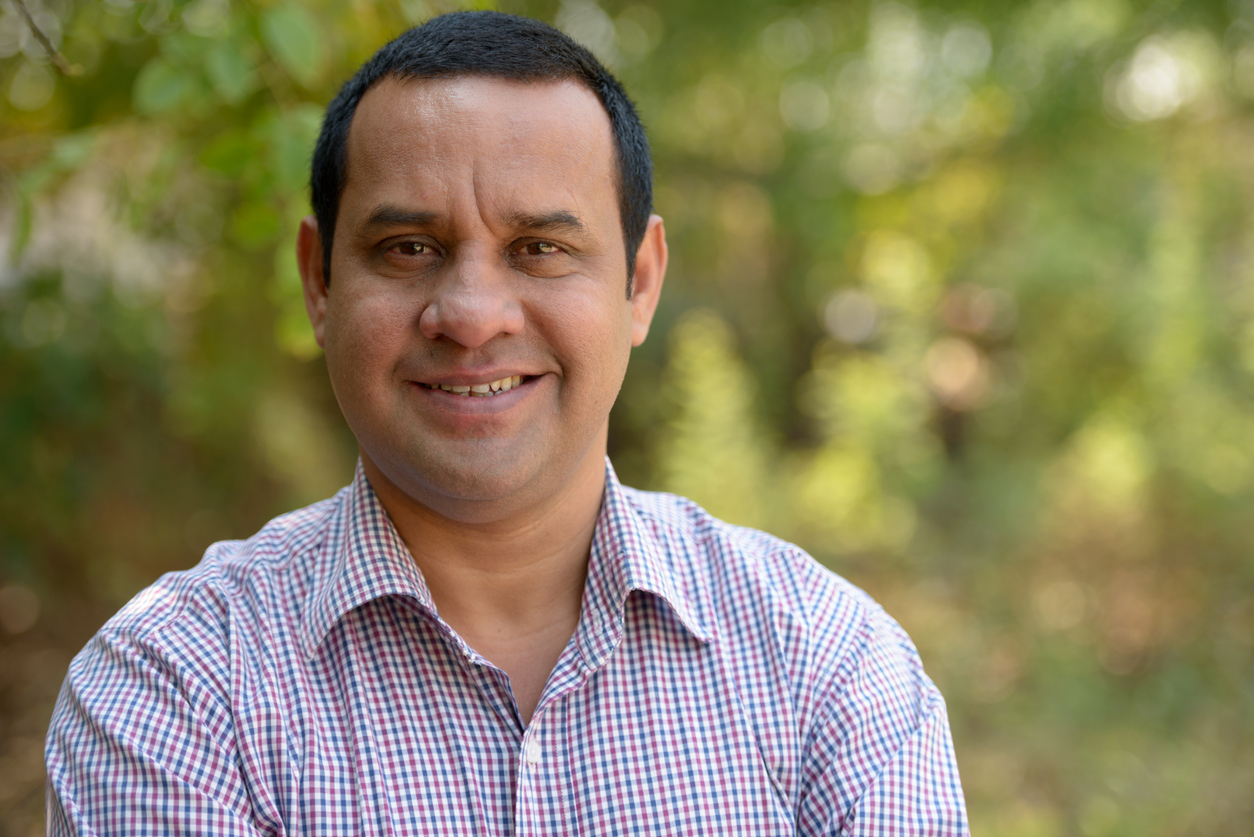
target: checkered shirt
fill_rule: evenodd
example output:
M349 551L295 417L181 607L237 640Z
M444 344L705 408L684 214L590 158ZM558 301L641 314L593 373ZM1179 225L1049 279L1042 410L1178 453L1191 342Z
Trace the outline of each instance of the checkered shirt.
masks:
M622 488L611 468L592 546L579 624L551 674L530 724L522 724L506 674L477 653L440 618L424 581L359 466L354 482L331 499L276 519L249 540L215 543L195 569L165 575L124 607L73 661L56 707L47 741L49 834L118 835L967 835L966 815L944 703L903 630L863 593L778 538L720 522L686 499Z

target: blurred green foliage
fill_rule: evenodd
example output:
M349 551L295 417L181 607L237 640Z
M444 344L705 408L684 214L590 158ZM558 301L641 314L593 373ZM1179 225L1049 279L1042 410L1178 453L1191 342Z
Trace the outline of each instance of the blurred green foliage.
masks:
M652 339L638 350L612 421L612 457L627 483L689 494L717 514L789 537L876 596L910 631L948 701L975 833L986 835L1225 835L1249 832L1254 801L1254 391L1254 2L1099 0L759 3L742 0L500 2L496 7L556 22L613 66L637 100L656 147L658 211L667 219L673 266ZM26 0L25 6L74 71L60 74L12 0L0 0L0 799L8 833L39 833L42 802L39 745L64 664L109 613L162 571L189 566L212 539L247 536L270 516L329 494L350 478L355 445L341 422L304 314L291 244L306 207L306 163L323 105L360 62L403 27L465 4L440 1Z

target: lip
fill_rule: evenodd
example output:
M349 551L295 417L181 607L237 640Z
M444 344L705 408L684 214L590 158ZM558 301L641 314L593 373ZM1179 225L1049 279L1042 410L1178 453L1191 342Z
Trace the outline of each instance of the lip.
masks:
M495 381L516 376L523 378L525 383L529 380L540 376L532 375L516 370L503 370L498 372L466 374L453 374L435 377L428 380L412 381L413 383L429 387L448 386L468 386L485 385Z
M464 416L480 416L500 414L518 405L534 392L548 376L544 375L522 375L523 382L507 391L486 397L479 397L456 394L432 387L432 385L469 386L485 384L517 373L503 373L487 377L481 375L469 376L451 376L425 381L410 381L410 386L420 398L445 414Z

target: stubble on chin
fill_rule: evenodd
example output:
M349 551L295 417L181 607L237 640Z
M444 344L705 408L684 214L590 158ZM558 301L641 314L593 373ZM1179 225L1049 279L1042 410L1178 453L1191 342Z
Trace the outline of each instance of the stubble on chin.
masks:
M445 517L469 522L511 514L543 494L540 473L544 464L536 451L529 446L521 450L507 450L493 443L496 439L486 438L479 440L462 440L440 451L441 444L413 443L381 447L395 451L392 455L372 457L362 445L363 459L372 459L378 471L402 501L429 509Z

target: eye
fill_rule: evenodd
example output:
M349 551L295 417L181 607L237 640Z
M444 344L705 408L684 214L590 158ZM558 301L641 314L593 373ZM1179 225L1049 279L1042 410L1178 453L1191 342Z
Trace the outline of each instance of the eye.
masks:
M532 242L524 247L524 251L526 255L538 256L555 254L561 252L559 247L549 242Z
M434 250L428 245L422 242L416 241L404 241L392 245L389 250L399 255L407 256L430 255Z

